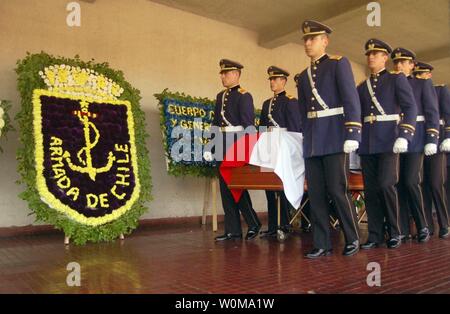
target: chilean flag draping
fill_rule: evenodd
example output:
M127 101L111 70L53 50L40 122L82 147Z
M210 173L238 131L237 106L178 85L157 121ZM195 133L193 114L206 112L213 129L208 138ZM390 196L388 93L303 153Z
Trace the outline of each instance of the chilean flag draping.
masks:
M231 172L233 168L242 167L247 164L249 164L249 162L253 148L257 142L260 135L258 132L254 134L246 134L240 137L236 142L227 149L225 156L220 166L219 170L222 177L227 185L231 182ZM235 201L238 202L244 190L238 189L230 189L231 192Z
M277 174L283 184L283 188L287 199L294 208L299 208L304 190L304 181L305 171L302 147L302 134L300 133L281 131L273 131L260 134L245 135L240 138L228 149L223 162L220 167L220 172L225 182L229 184L231 177L231 169L249 164L271 169ZM231 191L236 203L240 198L243 190L233 189ZM243 147L245 147L245 156L243 153Z

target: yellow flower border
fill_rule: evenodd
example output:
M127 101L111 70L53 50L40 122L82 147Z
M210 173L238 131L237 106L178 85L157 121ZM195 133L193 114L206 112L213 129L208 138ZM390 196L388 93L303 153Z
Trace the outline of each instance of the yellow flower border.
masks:
M44 154L42 127L42 114L40 97L44 95L68 99L92 102L100 102L100 100L89 97L69 95L55 91L51 91L43 89L35 89L33 92L33 120L35 147L36 173L36 184L42 200L52 208L60 212L65 214L70 218L82 224L92 226L98 226L113 221L117 219L129 210L139 197L140 192L139 171L137 163L137 155L135 138L134 121L130 102L121 100L105 100L108 104L119 105L125 105L127 108L127 119L130 142L130 148L132 163L135 173L135 187L131 197L126 204L109 214L102 217L86 217L64 204L59 200L48 190L43 172Z

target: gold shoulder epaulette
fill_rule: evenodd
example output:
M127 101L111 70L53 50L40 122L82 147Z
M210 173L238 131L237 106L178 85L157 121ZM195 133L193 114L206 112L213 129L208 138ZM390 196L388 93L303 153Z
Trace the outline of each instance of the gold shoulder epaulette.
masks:
M286 97L289 99L295 99L295 97L291 95L286 94Z
M401 71L397 71L391 70L393 71L389 71L389 73L394 74L398 74L403 73Z
M330 54L329 59L334 60L338 60L338 62L341 58L342 60L342 56L336 55L331 55Z
M426 80L429 78L425 78L416 76L415 78L418 79Z
M247 92L245 89L241 88L239 88L239 92L242 94L248 93Z

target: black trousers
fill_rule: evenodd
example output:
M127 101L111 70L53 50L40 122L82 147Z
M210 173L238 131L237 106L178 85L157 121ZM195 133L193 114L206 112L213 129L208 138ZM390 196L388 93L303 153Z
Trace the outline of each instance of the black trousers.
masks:
M399 219L399 205L396 185L398 181L399 171L399 158L398 154L390 153L381 153L383 154L361 155L361 163L363 175L366 211L368 216L368 228L369 232L368 241L378 243L384 242L385 236L385 222L388 227L389 237L398 237L400 234Z
M449 224L449 217L447 203L447 197L445 189L445 185L447 176L446 157L445 153L439 153L429 156L425 156L424 161L424 171L422 188L423 193L426 217L430 231L434 233L434 225L432 211L434 206L436 213L439 226L442 230L448 228Z
M286 198L285 193L282 191L276 192L278 191L265 191L266 195L268 208L268 231L276 231L278 226L278 216L277 201L276 197L278 193L280 196L280 227L285 227L289 225L289 213L288 211L289 207L289 203Z
M261 224L255 211L252 206L251 198L247 190L244 191L238 203L235 202L231 192L223 179L221 175L219 175L220 190L223 208L224 209L225 233L242 234L242 230L240 218L240 214L241 212L249 228L259 228ZM216 139L216 145L222 145L222 152L224 157L228 148L244 134L241 132L234 132L232 133L222 133L222 139Z
M423 195L421 186L423 179L423 161L424 157L423 153L405 153L400 155L400 176L398 186L397 185L400 204L400 222L401 234L406 235L411 235L410 224L410 220L411 214L414 219L417 231L429 226L425 215Z
M222 177L221 175L219 179L220 184L220 188L222 201L225 217L224 216L225 224L225 233L242 234L242 231L240 219L240 212L241 212L249 228L257 228L261 226L261 224L254 209L253 210L251 199L249 194L247 190L244 191L238 203L236 203L233 197L231 192Z
M340 224L344 234L346 243L351 243L359 239L359 230L357 226L357 218L354 204L348 191L348 182L347 178L348 168L348 155L343 153L307 158L305 162L306 178L308 186L308 192L311 204L311 217L314 247L320 249L331 249L329 206L329 199L331 199L335 207Z

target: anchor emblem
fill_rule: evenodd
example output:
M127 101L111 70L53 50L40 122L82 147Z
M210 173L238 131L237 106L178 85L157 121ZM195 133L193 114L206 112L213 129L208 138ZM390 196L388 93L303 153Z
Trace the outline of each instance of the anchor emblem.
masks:
M71 161L71 154L67 151L64 152L63 156L71 170L82 173L88 174L90 179L94 181L96 180L96 174L107 172L112 168L115 158L111 150L108 155L108 160L105 166L97 168L93 166L91 151L98 143L100 136L100 134L96 126L89 119L91 116L94 120L98 116L94 113L89 112L89 102L81 100L80 105L81 110L73 112L81 122L83 126L85 146L78 151L77 157L82 166L76 165ZM91 142L91 129L94 133L94 137Z

